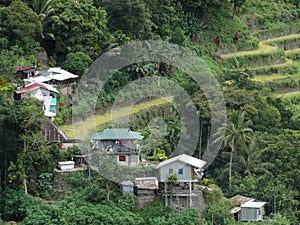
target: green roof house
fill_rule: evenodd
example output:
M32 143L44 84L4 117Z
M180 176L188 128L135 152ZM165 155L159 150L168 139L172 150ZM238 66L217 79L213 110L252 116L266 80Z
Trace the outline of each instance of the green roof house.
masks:
M138 132L132 131L126 128L116 128L112 129L106 129L102 132L94 134L90 139L95 142L93 149L95 150L99 150L108 154L112 154L116 156L117 160L120 165L137 166L140 162L140 143L143 139L143 136Z

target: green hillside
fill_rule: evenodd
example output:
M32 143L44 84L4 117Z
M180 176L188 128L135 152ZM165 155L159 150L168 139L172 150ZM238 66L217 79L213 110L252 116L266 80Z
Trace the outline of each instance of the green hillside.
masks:
M236 221L230 210L242 204L228 199L233 196L241 195L265 202L264 219L259 224L297 225L300 220L300 190L299 185L300 163L300 15L299 0L270 1L266 0L154 0L150 1L144 0L8 0L0 2L0 157L0 224L36 225L41 224L99 224L214 225L254 224L250 222ZM193 157L207 161L203 177L194 183L194 188L186 188L191 183L179 184L178 178L186 169L171 170L168 182L170 202L166 201L162 189L154 192L154 201L142 208L136 207L141 203L138 195L122 195L119 184L106 176L128 180L145 172L143 176L149 175L154 166L175 154L191 152ZM138 153L141 164L133 168L118 164L116 158L111 160L94 150L89 137L94 133L113 126L111 111L114 104L121 105L114 119L130 118L126 128L140 132L144 139ZM16 75L17 70L26 66L31 71L60 67L80 77L66 82L50 82L39 86L57 92L55 101L49 104L56 105L56 116L51 118L44 115L45 106L42 101L46 94L42 92L32 96L18 94L17 90L26 84ZM100 165L86 166L67 172L57 170L58 162L73 160L81 154L93 156L86 158L90 163L96 161ZM81 145L68 143L69 148L59 140L47 140L48 131L42 130L45 125L53 122L69 139L81 139ZM172 194L178 189L200 192L203 204L195 200L196 208L182 207L193 203L187 201L183 204ZM119 66L133 58L130 51L122 51L124 45L147 40L135 49L134 55L139 61L115 70ZM178 44L173 50L162 43ZM161 43L154 48L151 40L157 40ZM190 49L194 55L188 55L183 49ZM102 169L105 175L94 172ZM134 99L134 107L127 112ZM96 60L106 55L107 60ZM163 100L157 96L169 96ZM113 74L106 79L105 73Z

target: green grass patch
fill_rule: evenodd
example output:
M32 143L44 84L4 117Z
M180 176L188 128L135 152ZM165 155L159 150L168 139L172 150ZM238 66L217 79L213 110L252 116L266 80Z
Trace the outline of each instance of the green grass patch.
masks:
M263 40L276 37L279 37L291 34L292 33L298 33L299 29L300 23L298 22L293 21L292 24L287 24L282 22L276 23L271 23L269 27L265 29L257 31L256 33L254 30L254 34L258 39Z
M300 48L295 48L297 49L293 49L285 51L287 57L292 60L296 61L300 61Z
M278 81L288 79L292 79L292 78L296 80L298 80L300 79L300 75L299 73L297 74L292 74L294 75L286 74L278 74L266 75L262 75L256 76L251 80L258 82L267 82Z
M258 82L265 83L270 82L274 82L286 79L290 79L291 77L291 75L285 75L277 74L274 74L270 75L262 75L256 76L253 78L252 79L253 81Z
M287 40L296 39L300 38L300 34L290 34L290 35L273 38L265 40L259 42L258 47L259 48L251 51L241 51L233 53L223 54L222 54L219 56L223 59L227 59L235 57L251 56L254 55L269 54L273 53L279 48L276 46L272 46L269 44L276 42Z
M106 124L108 125L110 124L112 119L111 112L104 113L106 114L92 116L88 118L83 121L77 122L70 125L64 125L59 128L65 133L67 137L72 138L78 138L83 140L87 138L91 133L95 131L95 129ZM165 99L156 99L146 102L141 103L134 106L134 107L130 109L128 108L124 108L117 112L114 116L115 119L120 119L129 115L127 115L128 110L130 115L133 115L142 111L149 109L154 106L164 105L167 104L172 101L172 97L168 97Z
M277 28L286 27L290 23L294 22L296 17L298 19L298 11L295 5L289 2L283 1L272 1L271 5L269 0L248 0L243 3L239 9L239 13L243 15L243 20L251 29L256 30L272 29Z
M231 71L246 71L253 72L254 75L258 75L258 74L262 75L273 74L283 71L284 72L283 70L288 67L292 65L293 65L293 61L289 59L285 59L283 63L278 64L274 64L262 66L255 67L241 68L234 69Z
M295 91L297 92L290 92L281 94L277 94L277 97L282 98L286 98L284 99L290 98L297 97L295 96L300 96L300 91Z
M251 51L241 51L233 53L223 54L219 56L223 59L227 59L235 57L239 57L255 55L265 54L269 54L276 51L278 48L275 46L266 45L265 43L261 42L259 42L258 47L259 48Z
M251 48L257 47L257 42L258 42L252 33L249 29L238 17L232 18L232 11L225 9L220 8L216 9L211 8L204 14L202 20L204 21L204 25L208 28L202 30L200 35L202 40L203 46L207 53L213 53L219 50L224 49L231 49L234 47L238 49L238 50L246 48L246 49ZM233 38L236 32L238 30L240 38L238 42L235 42ZM215 39L218 34L221 37L220 46L215 43Z
M298 48L294 49L286 50L285 53L287 55L298 53L300 53L300 48Z
M294 63L293 62L293 61L289 59L285 59L285 62L283 63L272 65L260 66L258 67L246 68L251 71L256 70L267 70L273 68L281 68L286 67Z
M273 44L278 43L289 40L298 39L300 38L300 34L292 34L284 36L268 39L260 42L261 43L266 44L275 43Z

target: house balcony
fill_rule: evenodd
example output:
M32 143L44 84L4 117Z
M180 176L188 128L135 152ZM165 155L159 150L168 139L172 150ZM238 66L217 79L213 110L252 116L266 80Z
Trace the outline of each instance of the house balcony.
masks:
M119 153L137 153L138 151L127 146L125 145L116 144L112 145L108 145L104 147L106 148L102 149L103 152L114 153L114 154Z
M57 99L54 97L52 97L50 105L51 104L52 105L56 105L57 103Z

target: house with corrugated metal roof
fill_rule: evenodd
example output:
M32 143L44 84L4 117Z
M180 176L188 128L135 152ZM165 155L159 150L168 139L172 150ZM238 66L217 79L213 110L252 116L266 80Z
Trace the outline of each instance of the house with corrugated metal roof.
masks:
M166 160L158 164L155 168L159 170L160 178L159 177L160 182L162 182L167 181L172 174L176 174L177 178L179 182L188 182L193 181L195 182L202 178L203 174L202 169L206 163L205 161L196 158L185 154L181 154L181 155L176 156Z
M264 209L266 202L258 201L257 201L253 198L248 197L239 195L237 195L230 198L237 206L236 206L231 210L231 214L233 214L235 218L236 221L242 221L255 222L262 221L263 219L263 215L265 214Z
M66 86L75 82L76 79L80 77L79 76L71 73L59 67L52 67L47 70L43 71L36 71L33 76L32 74L26 77L25 77L24 81L28 83L36 82L41 83L45 83L55 85Z
M236 195L228 199L231 200L236 206L232 209L231 210L231 214L233 214L236 221L242 220L241 219L241 209L240 205L245 203L247 202L251 202L256 200L253 198L248 197L240 195Z
M195 184L197 182L202 178L203 174L203 168L206 162L202 160L185 154L182 154L177 156L170 158L158 164L155 168L159 170L159 180L161 184L161 189L162 195L165 199L165 205L173 207L179 209L190 207L199 207L200 198L199 191Z
M241 221L257 222L263 220L264 210L264 205L267 203L265 202L251 201L253 202L247 202L241 205Z
M102 132L94 134L90 139L90 140L94 141L94 145L92 149L102 151L100 152L115 155L119 165L133 166L137 166L140 162L140 144L143 139L141 133L133 131L127 128L115 128L113 129L106 129Z
M16 71L16 75L15 78L18 79L27 79L33 76L37 73L38 69L36 67L30 66L17 66L15 67Z
M20 88L15 91L15 96L13 97L17 100L23 98L28 95L37 99L43 102L43 108L45 115L45 116L52 117L52 118L56 116L56 110L57 98L58 90L51 85L42 83L30 83L24 87Z

